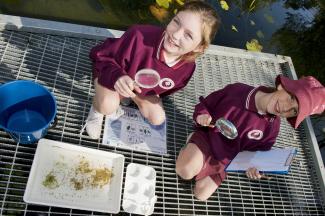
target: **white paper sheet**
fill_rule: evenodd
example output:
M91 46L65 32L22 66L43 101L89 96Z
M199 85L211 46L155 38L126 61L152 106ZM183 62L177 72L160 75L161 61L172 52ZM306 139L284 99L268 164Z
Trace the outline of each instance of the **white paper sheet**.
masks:
M167 154L166 135L166 121L164 124L157 126L151 125L147 120L143 118L139 110L127 107L120 107L118 111L114 114L106 117L104 130L104 134L102 144L107 145L129 149L155 153L162 154Z

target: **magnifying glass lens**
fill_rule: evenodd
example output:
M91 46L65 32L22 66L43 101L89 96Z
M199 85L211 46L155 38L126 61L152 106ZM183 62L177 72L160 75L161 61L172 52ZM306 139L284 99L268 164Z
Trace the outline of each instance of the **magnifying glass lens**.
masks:
M233 123L226 119L222 118L221 118L217 120L215 125L222 134L229 139L235 139L237 137L238 133L236 128L233 124Z
M153 88L157 86L159 84L160 78L159 74L155 71L150 69L144 69L139 71L138 71L135 76L135 81L137 85L143 88Z

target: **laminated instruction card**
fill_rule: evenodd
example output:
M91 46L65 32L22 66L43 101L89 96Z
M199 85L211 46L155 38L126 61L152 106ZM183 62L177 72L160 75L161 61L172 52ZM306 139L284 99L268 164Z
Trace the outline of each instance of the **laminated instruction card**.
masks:
M166 135L166 122L159 126L151 125L141 114L137 109L132 108L128 107L120 106L116 113L113 114L106 117L105 122L104 133L102 143L106 145L123 148L148 152L162 154L167 154Z
M254 152L248 151L244 151L237 154L237 155L231 162L225 170L227 172L244 172L251 167L255 167L259 170L263 172L268 173L287 174L289 170L292 161L297 152L296 148L274 148L268 151L258 151Z

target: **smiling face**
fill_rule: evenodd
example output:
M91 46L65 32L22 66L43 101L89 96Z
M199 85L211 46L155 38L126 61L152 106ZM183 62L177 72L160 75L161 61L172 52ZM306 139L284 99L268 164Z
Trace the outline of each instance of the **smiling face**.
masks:
M174 17L168 25L166 29L166 33L164 39L163 44L166 54L169 56L179 57L183 55L193 51L195 52L199 52L203 50L203 47L200 45L202 40L202 22L201 18L199 14L188 11L181 11Z
M274 115L286 118L294 117L298 115L299 105L297 100L295 96L289 93L279 84L276 91L272 93L266 105L266 112Z

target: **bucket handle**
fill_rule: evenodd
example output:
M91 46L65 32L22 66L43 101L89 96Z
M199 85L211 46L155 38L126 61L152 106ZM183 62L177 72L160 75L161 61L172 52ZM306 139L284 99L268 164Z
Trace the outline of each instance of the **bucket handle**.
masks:
M57 126L58 120L57 116L55 116L53 122L50 124L49 129L55 128Z
M20 137L19 135L17 136L13 133L6 131L9 135L14 141L18 140L17 143L20 143ZM55 116L53 121L49 127L49 129L51 129L55 127L56 127L57 123L58 123L58 119L57 116ZM3 128L0 126L0 127L2 130Z
M18 135L19 136L15 136L15 134L10 132L7 132L11 138L12 139L17 142L18 145L20 142L20 136ZM17 140L19 141L16 141Z

